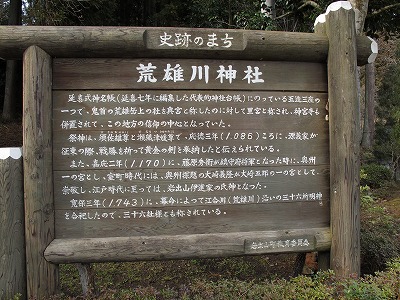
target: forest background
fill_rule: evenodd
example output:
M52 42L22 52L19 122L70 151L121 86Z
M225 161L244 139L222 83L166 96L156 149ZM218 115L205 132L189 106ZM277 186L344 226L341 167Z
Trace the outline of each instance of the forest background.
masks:
M400 161L400 3L396 0L350 0L356 11L356 21L358 34L365 34L377 40L379 45L379 54L375 63L359 69L359 100L362 108L360 113L362 136L360 140L362 147L362 169L361 173L363 214L361 231L362 271L370 274L385 268L390 260L400 256L400 202L399 198ZM39 25L52 26L70 25L79 26L137 26L219 28L309 32L313 32L313 25L317 16L325 12L328 5L335 1L321 0L311 1L299 0L116 0L2 0L0 7L0 24L31 26ZM21 116L22 112L22 68L21 61L5 61L0 59L0 147L22 146ZM257 277L266 260L252 262L222 260L202 263L193 262L197 270L202 269L219 277L222 269L231 275L239 271L251 278ZM178 267L165 263L162 277L175 276L177 281L175 292L182 289L181 284L194 274L191 268L183 272L180 266L188 267L188 263L181 263ZM151 268L153 273L146 271L149 278L160 276L155 265L144 265L146 269ZM137 292L159 296L161 287ZM74 293L76 281L67 282L64 288ZM108 272L125 272L124 267L109 266ZM205 286L197 287L200 293L209 292ZM170 267L175 275L167 275L164 271ZM74 271L67 267L65 271L68 277ZM400 276L400 262L398 262L396 275ZM106 273L104 284L106 287L109 277ZM147 277L138 271L141 278ZM135 271L142 265L136 264ZM330 280L327 276L320 281ZM107 270L99 267L99 272ZM177 271L182 273L179 277Z

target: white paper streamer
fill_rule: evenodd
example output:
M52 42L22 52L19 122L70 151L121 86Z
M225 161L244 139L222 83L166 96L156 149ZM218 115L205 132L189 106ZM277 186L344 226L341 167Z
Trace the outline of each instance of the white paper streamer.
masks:
M22 149L20 148L14 147L16 148L0 148L0 159L6 159L10 157L14 159L17 159L21 158L22 154Z

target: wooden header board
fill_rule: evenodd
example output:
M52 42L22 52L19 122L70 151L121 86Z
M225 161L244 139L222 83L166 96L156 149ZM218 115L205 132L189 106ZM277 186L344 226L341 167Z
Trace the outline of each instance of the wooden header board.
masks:
M196 59L53 59L53 156L55 223L55 239L66 239L195 235L202 234L248 233L249 237L243 242L245 253L307 251L316 249L315 228L329 228L329 158L328 125L326 120L327 90L326 66L320 63L272 62ZM258 232L302 230L302 235L288 238L286 234L263 240L261 249Z

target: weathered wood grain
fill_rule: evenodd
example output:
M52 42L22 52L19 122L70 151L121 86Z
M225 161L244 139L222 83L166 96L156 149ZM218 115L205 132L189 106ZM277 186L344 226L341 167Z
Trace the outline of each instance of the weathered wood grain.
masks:
M313 247L315 251L324 251L330 248L330 230L328 226L303 229L289 229L277 231L244 232L238 233L216 233L196 235L149 236L133 237L105 238L56 239L45 249L45 256L47 260L56 263L84 262L128 261L149 260L157 260L191 258L202 258L235 256L275 252L290 252L309 251L309 247L303 250L299 247L281 248L266 248L255 251L245 246L254 243L293 240L303 239L310 236L314 238Z
M21 148L0 148L0 245L0 299L12 299L17 293L21 294L23 298L26 298L26 279L25 256L24 212L23 183Z
M23 68L24 72L23 85L24 83L23 98L24 106L23 135L24 145L23 149L24 167L24 185L25 221L28 298L40 298L54 294L58 284L58 270L57 266L47 262L43 256L43 252L47 246L54 238L54 223L52 167L52 126L51 122L52 100L51 81L52 83L51 57L40 48L32 45L24 55L24 63Z
M326 17L326 32L331 45L328 58L329 111L331 173L330 177L331 195L331 223L332 233L331 268L340 276L346 276L360 273L360 224L359 173L360 169L359 162L360 133L359 114L359 103L357 97L357 89L356 76L357 68L356 64L355 21L354 13L352 9L339 8L338 10L329 12Z
M188 33L194 36L199 32L205 36L215 33L223 36L227 33L233 36L238 35L239 45L232 47L233 51L228 51L224 48L207 50L202 47L198 48L187 48L169 49L165 47L158 47L154 42L154 37L165 33L158 28L110 27L20 26L0 26L0 57L7 59L20 59L24 51L31 45L36 45L42 48L54 57L122 57L126 58L143 57L197 58L212 57L216 59L245 59L287 61L325 62L328 54L328 38L323 34L242 30L208 29L168 28L168 34L181 34ZM371 53L371 40L364 36L357 36L357 56L359 65L366 64Z

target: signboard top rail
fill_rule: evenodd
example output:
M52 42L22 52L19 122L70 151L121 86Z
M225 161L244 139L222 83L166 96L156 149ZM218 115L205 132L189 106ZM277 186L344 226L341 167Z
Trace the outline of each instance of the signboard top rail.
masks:
M0 26L0 59L21 59L24 52L29 46L35 45L41 48L54 57L108 57L131 58L137 57L148 58L154 57L163 58L198 58L211 57L218 59L262 60L317 62L326 62L329 45L327 36L319 33L280 32L256 30L242 30L199 28L180 28L168 27L164 28L150 27L91 27L69 26ZM358 36L356 40L358 65L367 64L369 58L373 52L374 41L365 36Z

